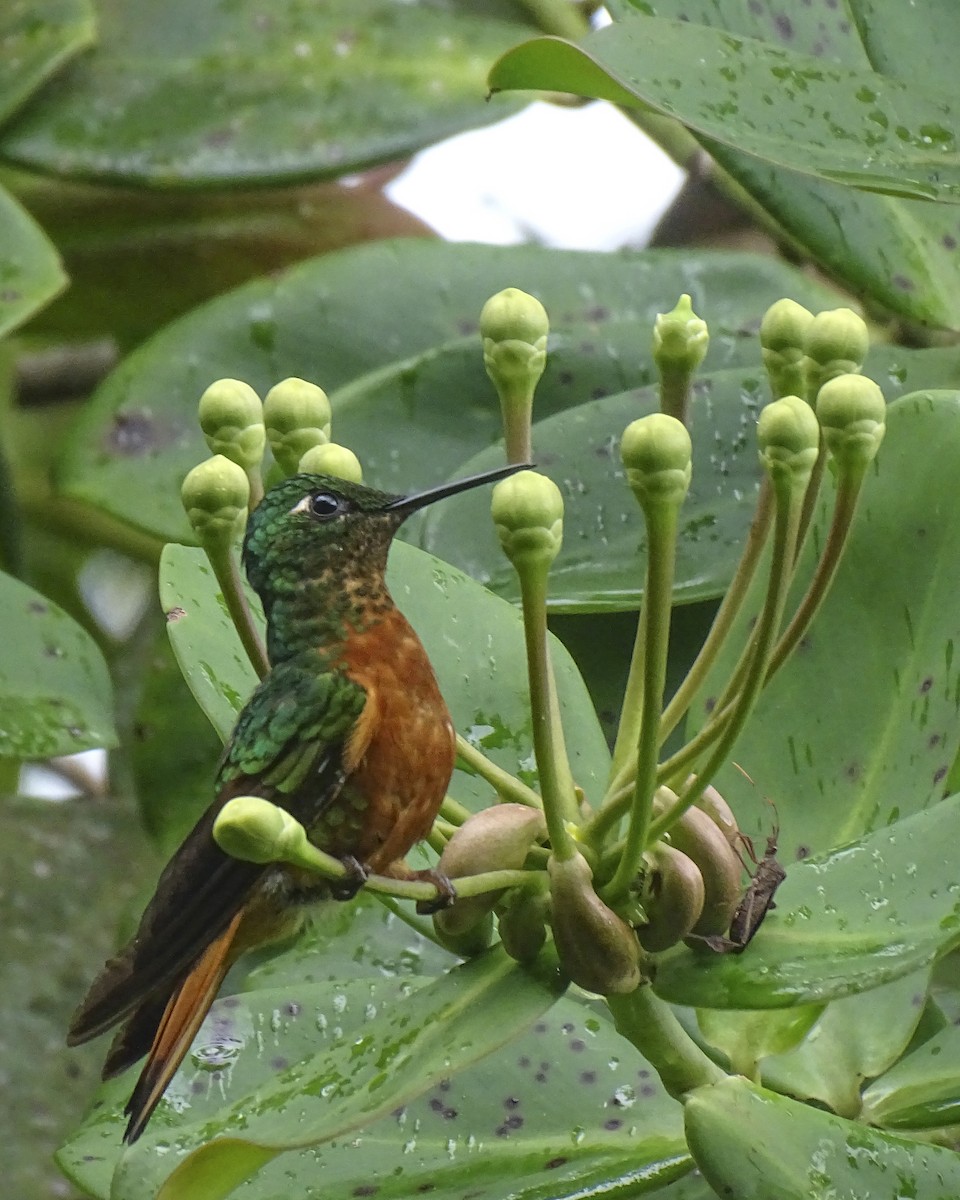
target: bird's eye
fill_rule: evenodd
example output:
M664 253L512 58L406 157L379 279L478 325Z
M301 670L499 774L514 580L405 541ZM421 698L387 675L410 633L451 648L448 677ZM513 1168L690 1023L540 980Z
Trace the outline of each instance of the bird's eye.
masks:
M309 510L311 515L321 520L329 519L344 511L345 504L342 498L332 493L321 492L313 494L310 498Z

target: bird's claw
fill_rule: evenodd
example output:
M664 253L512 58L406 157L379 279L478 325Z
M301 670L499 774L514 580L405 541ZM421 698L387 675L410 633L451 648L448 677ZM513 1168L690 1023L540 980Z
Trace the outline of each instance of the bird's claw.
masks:
M370 873L366 867L353 856L348 855L339 859L347 872L341 880L331 883L330 892L334 899L342 901L353 899L368 880Z
M433 899L418 901L416 905L416 912L421 915L431 915L452 905L456 898L456 891L450 879L439 871L431 869L414 872L415 878L432 884L436 887L438 895Z

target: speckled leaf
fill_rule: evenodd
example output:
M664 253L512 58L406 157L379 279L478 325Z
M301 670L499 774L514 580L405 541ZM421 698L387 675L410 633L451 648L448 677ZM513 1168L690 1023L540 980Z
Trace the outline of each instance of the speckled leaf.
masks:
M306 6L294 0L278 0L266 10L252 0L216 6L176 0L159 7L130 0L100 0L98 47L55 81L0 139L0 154L9 162L58 175L167 187L293 181L343 174L407 155L443 137L500 118L507 106L484 104L484 72L492 58L532 30L502 3L449 0L441 7L420 1L399 5L383 0L339 0Z
M66 287L67 280L57 251L41 229L7 191L0 187L0 337L21 325Z
M960 796L956 796L827 854L793 864L777 894L777 904L743 954L716 955L706 948L670 950L659 962L654 987L661 996L676 1003L719 1008L775 1008L818 1003L875 988L926 967L960 943L960 891L952 865L952 844L960 813Z
M956 1125L960 1119L960 1028L951 1024L898 1062L866 1088L863 1094L864 1118L871 1123L898 1129L917 1130Z
M92 9L87 0L6 0L0 18L0 122L5 121L48 79L69 59L94 42L96 28Z
M757 359L753 335L768 304L787 294L814 309L836 306L836 295L770 258L738 254L651 252L617 256L526 247L509 248L454 245L410 239L365 246L308 262L274 280L250 283L175 323L127 359L100 388L76 426L57 469L58 489L166 540L192 540L178 497L181 479L207 452L196 421L197 399L209 383L222 376L240 377L262 393L290 374L317 381L332 395L335 438L352 446L364 462L369 484L399 491L441 480L501 435L495 396L483 369L477 326L481 306L492 293L511 284L538 295L548 307L554 332L550 362L538 392L538 416L653 380L649 335L656 312L669 309L684 290L711 325L708 370ZM146 486L151 492L151 505L135 503Z
M720 772L719 785L747 832L766 832L780 819L780 859L789 866L806 853L824 851L925 808L944 795L946 775L959 749L955 606L960 587L960 493L946 482L960 476L960 392L921 392L900 399L888 408L886 438L868 478L838 576L801 648L765 690L732 755L756 785L730 765ZM738 628L691 710L692 724L698 727L738 654L746 626L760 607L757 589L745 605ZM810 578L813 556L825 536L822 518L797 574L800 582ZM777 804L776 817L764 797Z
M419 633L436 670L457 729L503 766L529 781L535 780L531 758L532 741L522 624L519 611L456 570L408 545L396 544L391 553L388 581L395 599ZM172 618L170 628L174 649L192 691L223 738L230 733L237 713L256 681L222 605L203 552L173 545L165 549L161 567L161 603ZM568 653L556 639L552 646L571 762L576 778L589 794L596 790L607 769L608 750L586 689ZM457 799L487 805L491 794L488 785L459 771L451 787Z
M491 69L489 81L493 91L519 89L559 90L633 107L647 105L707 136L778 165L869 190L924 199L960 202L960 153L953 130L957 118L952 91L925 87L914 78L909 83L791 51L753 38L732 37L719 29L626 11L618 23L588 36L579 47L556 38L538 38L508 51Z
M468 1183L493 1195L509 1194L527 1200L574 1196L589 1187L592 1195L645 1194L690 1170L681 1132L682 1113L641 1057L615 1033L613 1027L579 1002L563 999L529 1030L466 1070L435 1081L423 1094L349 1136L338 1136L318 1147L287 1154L266 1165L248 1186L252 1197L309 1194L319 1177L328 1195L364 1194L371 1185L382 1200L396 1200L423 1192L454 1199ZM180 1074L176 1099L188 1105L192 1123L217 1120L216 1111L274 1079L284 1060L317 1053L317 1043L332 1057L365 1037L373 1021L401 1004L419 1005L426 992L381 982L349 982L330 993L253 991L217 1005L194 1050L191 1066ZM106 1136L119 1130L119 1113L108 1119L91 1119L67 1148L73 1177L96 1194L103 1195L117 1151ZM230 1046L234 1066L218 1080L209 1070ZM339 1103L333 1095L327 1101L332 1123ZM264 1048L258 1054L247 1051L259 1040ZM92 1164L81 1160L90 1153L102 1161Z
M702 135L698 140L729 174L826 270L858 294L866 292L896 312L926 323L956 329L960 308L960 279L956 259L960 245L960 220L950 207L866 193L772 165ZM955 84L955 47L960 36L960 10L952 0L924 0L908 5L849 0L842 6L831 0L809 0L788 9L774 0L656 0L633 5L627 0L613 0L609 6L615 18L638 7L653 16L676 17L772 43L828 61L949 89Z
M736 1196L738 1200L799 1200L830 1196L831 1200L904 1200L951 1200L960 1193L960 1154L948 1149L891 1136L771 1093L739 1077L691 1092L685 1106L685 1122L689 1143L700 1169L719 1196Z
M0 759L40 759L115 744L111 686L104 659L92 638L62 610L46 598L12 577L0 573L0 606L3 612L4 649L0 658Z

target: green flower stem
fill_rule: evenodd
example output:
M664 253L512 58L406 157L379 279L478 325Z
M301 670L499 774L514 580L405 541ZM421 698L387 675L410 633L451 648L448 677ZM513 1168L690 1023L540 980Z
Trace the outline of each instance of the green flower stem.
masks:
M729 755L751 713L766 679L768 666L780 625L792 574L796 542L809 471L806 476L774 476L772 484L776 502L776 516L769 581L764 604L749 651L749 658L740 691L713 724L717 731L714 747L705 765L698 769L696 777L680 791L677 803L650 824L649 842L657 841L681 815L697 800ZM661 766L662 782L679 776L686 766L685 762L682 768L667 772L668 763Z
M578 824L579 816L575 788L567 757L559 713L559 704L548 650L546 608L547 568L518 570L521 589L531 702L534 748L540 782L542 801L551 847L558 860L565 861L573 856L575 848L569 827Z
M795 563L799 558L815 514L816 507L819 499L827 457L825 450L823 435L821 431L820 444L820 452L812 471L810 480L804 498L803 507L799 524L797 542L795 552Z
M693 374L691 370L673 366L665 366L661 365L659 369L659 405L660 411L679 420L685 425L689 426L689 415L693 378Z
M626 724L637 745L637 766L630 817L624 850L613 878L603 890L603 899L612 904L623 897L640 870L646 842L656 781L660 718L665 686L679 510L679 503L649 500L644 506L648 537L648 554L643 608L642 701L627 712Z
M469 809L448 795L442 801L439 816L453 827L459 827L472 815Z
M461 735L457 734L456 744L458 761L492 786L503 800L524 804L531 807L542 808L542 801L539 794L507 771L497 765Z
M650 985L642 985L629 993L607 995L606 1000L618 1032L636 1047L657 1072L668 1094L680 1101L696 1087L720 1082L726 1075L696 1044L682 1027L668 1004L656 996Z
M204 548L220 587L229 614L234 624L241 642L258 676L262 678L268 673L270 666L265 647L253 620L249 605L242 584L238 562L232 550L206 544Z
M251 512L257 507L263 498L264 494L264 487L261 468L258 464L256 467L247 468L246 472L250 487L250 497L248 503L248 511Z
M767 682L783 664L794 650L810 626L829 590L840 562L856 510L865 472L856 477L848 474L840 477L831 525L824 549L809 585L787 628L777 641L767 669Z

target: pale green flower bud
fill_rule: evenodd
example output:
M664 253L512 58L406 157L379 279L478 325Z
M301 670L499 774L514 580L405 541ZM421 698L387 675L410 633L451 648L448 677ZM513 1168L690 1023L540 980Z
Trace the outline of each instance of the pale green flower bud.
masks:
M268 392L263 405L266 434L274 457L282 472L287 476L296 473L303 455L311 448L329 442L331 423L331 408L325 392L317 386L305 380L292 377L277 384Z
M213 382L203 394L199 403L199 421L211 454L225 456L247 471L253 470L260 465L265 446L265 434L262 403L256 392L246 382L226 378Z
M546 476L527 469L498 482L492 491L491 512L504 552L518 570L534 566L545 570L557 555L562 543L563 517L563 500L558 487Z
M298 467L299 472L328 475L355 483L362 483L362 467L356 455L348 448L334 442L314 446L305 453L300 460Z
M243 468L223 455L216 455L193 468L184 479L181 489L181 499L191 525L203 546L228 547L243 528L250 494L249 480Z
M682 421L663 413L654 413L632 422L624 432L621 444L621 456L626 469L627 481L641 505L680 505L686 496L692 473L692 445L689 433Z
M774 398L803 391L806 365L806 339L815 317L809 310L793 300L785 298L773 304L764 314L759 331L762 357L771 385Z
M513 389L519 381L532 388L545 369L549 321L543 305L534 297L516 288L507 288L493 296L485 303L480 316L480 331L483 342L484 363L488 374L496 385L503 384Z
M869 332L863 319L848 307L817 313L807 332L805 351L809 361L807 365L810 396L815 396L826 381L840 374L860 373L869 347Z
M816 411L823 430L825 443L839 470L861 473L876 455L884 436L886 406L882 392L876 383L862 375L844 374L827 381L820 390L816 405Z
M707 323L693 312L690 295L683 294L672 312L658 314L655 320L653 336L653 357L659 370L682 371L691 376L705 357L709 344L709 335Z
M302 826L290 813L263 798L254 796L240 796L228 801L217 816L212 831L217 844L228 854L237 859L254 863L284 862L289 854L306 836Z
M792 486L805 486L819 453L819 424L812 408L798 396L788 396L772 402L762 409L757 426L761 462L774 483L789 478Z
M603 995L633 991L641 982L639 942L633 930L599 898L593 887L591 868L581 854L575 853L570 859L560 860L553 856L548 861L551 897L551 919L556 947L563 968L574 982L587 990Z

